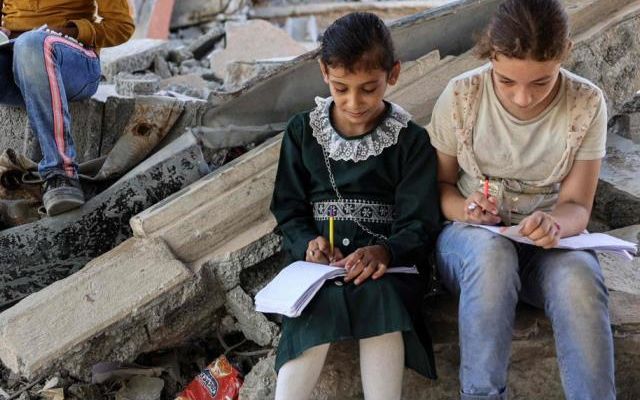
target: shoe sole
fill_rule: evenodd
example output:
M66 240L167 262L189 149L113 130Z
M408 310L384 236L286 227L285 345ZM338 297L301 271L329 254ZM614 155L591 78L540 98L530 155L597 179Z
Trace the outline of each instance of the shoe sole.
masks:
M85 203L83 194L81 190L74 188L59 188L48 191L43 197L43 202L48 216L52 216L61 214L79 207Z

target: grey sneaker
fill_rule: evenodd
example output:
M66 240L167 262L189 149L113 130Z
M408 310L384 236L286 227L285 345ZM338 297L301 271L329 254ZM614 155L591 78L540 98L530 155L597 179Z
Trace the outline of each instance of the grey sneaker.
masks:
M43 190L43 201L45 209L48 215L52 216L60 214L79 207L84 204L84 195L78 180L61 175L56 175L44 181Z

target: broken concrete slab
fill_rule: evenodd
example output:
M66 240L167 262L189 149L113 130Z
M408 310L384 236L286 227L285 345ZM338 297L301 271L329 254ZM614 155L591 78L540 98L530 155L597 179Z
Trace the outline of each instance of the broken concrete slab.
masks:
M222 51L213 53L210 58L211 68L215 74L222 77L225 73L225 68L228 63L234 61L253 61L268 58L298 56L308 51L290 37L285 31L265 21L259 20L252 20L245 23L227 23L225 27L226 33L226 48Z
M640 178L640 146L627 139L610 132L607 138L607 153L603 159L594 206L594 214L607 222L610 227L617 228L640 223Z
M204 23L202 22L213 21L216 17L219 14L229 7L229 2L225 0L208 0L203 2L202 0L180 0L175 4L171 21L171 28L174 29Z
M159 55L166 58L170 47L169 43L163 40L155 39L134 39L116 47L106 48L101 51L101 62L102 74L108 81L112 81L115 76L121 72L127 72L132 73L146 70L150 68L153 63L156 56Z
M122 130L118 132L119 137L107 156L100 170L93 179L102 180L121 176L146 158L171 131L174 125L184 109L184 103L176 99L157 96L136 96L131 114L128 119L123 115L119 115L118 122L126 122Z
M129 218L206 175L209 170L194 136L184 135L177 140L153 155L115 183L108 189L91 199L80 209L52 218L45 218L37 222L0 232L0 305L17 300L73 273L92 259L108 251L132 235L128 222Z
M590 80L603 89L607 97L609 115L614 115L620 113L622 106L633 96L640 86L640 74L635 66L640 53L640 6L639 2L618 0L607 2L603 2L595 0L572 0L573 3L583 3L594 10L586 14L590 17L582 19L583 29L575 30L573 39L575 43L570 57L565 63L566 68Z
M160 237L166 241L179 258L188 262L196 261L225 247L229 243L229 239L237 236L238 241L243 232L254 229L264 223L268 227L274 225L267 209L272 193L280 146L280 137L271 139L243 156L220 168L184 190L153 206L132 218L131 223L134 234L138 237ZM260 237L253 237L253 242Z
M99 157L98 151L100 147L101 137L101 128L104 103L95 99L91 99L80 102L71 102L70 111L72 121L71 132L76 149L77 159L80 163ZM28 117L24 107L15 107L0 105L0 119L4 123L0 124L0 149L13 149L37 161L41 158L40 148L34 133L29 126Z
M191 52L194 58L199 60L203 58L213 50L215 46L225 35L225 30L223 26L216 26L203 35L202 35L187 46L187 50Z
M174 97L157 95L149 96L123 97L114 92L108 94L105 102L100 151L101 155L106 155L111 152L122 137L128 134L138 135L138 131L148 138L159 135L163 137L168 136L176 137L173 133L178 129L182 135L186 126L179 123L185 114L191 115L199 105L195 105L194 99L179 99ZM198 119L188 118L191 127L198 124ZM163 118L157 118L154 113Z
M270 346L274 341L279 333L279 327L274 323L268 320L264 314L256 312L254 307L253 300L242 288L237 287L227 292L225 305L230 315L234 317L238 322L239 331L242 331L245 337L259 345L264 346Z
M161 293L172 292L181 284L190 279L191 273L182 263L175 258L168 247L159 239L140 240L134 239L126 242L104 256L91 261L87 266L71 277L57 282L22 301L16 306L0 314L0 358L7 367L25 376L33 377L68 355L70 351L95 336L102 334L115 323L132 315L143 313Z

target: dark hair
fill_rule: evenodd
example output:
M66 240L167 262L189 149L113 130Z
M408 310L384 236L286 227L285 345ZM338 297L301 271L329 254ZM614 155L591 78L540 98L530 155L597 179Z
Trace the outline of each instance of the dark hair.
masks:
M559 0L507 0L500 4L490 23L478 40L475 49L476 55L481 58L492 58L497 53L512 58L524 59L529 58L537 61L560 60L566 56L569 40L569 29L568 16Z
M360 68L367 70L380 69L390 72L396 62L393 44L389 30L381 19L374 14L366 12L354 12L339 18L330 25L322 36L321 45L321 61L330 67L343 67L352 72Z

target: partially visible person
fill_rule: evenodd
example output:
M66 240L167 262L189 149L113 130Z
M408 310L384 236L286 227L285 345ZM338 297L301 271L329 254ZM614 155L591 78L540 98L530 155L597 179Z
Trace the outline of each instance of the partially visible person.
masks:
M100 48L114 46L124 43L131 37L135 29L127 0L0 0L1 18L1 31L10 37L16 39L13 45L0 47L0 104L25 106L31 126L37 137L43 157L38 167L43 182L43 202L48 215L56 215L80 206L84 203L84 195L79 182L77 172L76 152L71 134L71 119L68 102L87 99L97 91L101 76L99 56Z
M608 311L608 295L597 258L593 252L555 249L560 238L578 234L586 228L591 212L602 158L605 154L607 115L604 97L600 89L587 80L560 67L571 49L567 14L559 0L506 0L501 5L475 48L480 57L489 59L488 64L454 78L437 101L428 130L437 152L442 211L448 220L490 225L517 225L521 234L533 241L534 245L520 244L481 228L455 223L446 225L436 244L438 271L445 286L460 296L459 309L461 399L507 399L507 377L516 305L519 299L544 309L553 326L557 356L565 397L570 400L611 400L616 398L612 336Z

